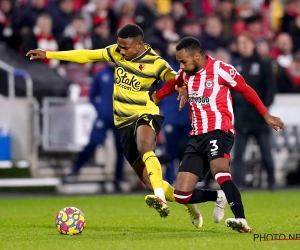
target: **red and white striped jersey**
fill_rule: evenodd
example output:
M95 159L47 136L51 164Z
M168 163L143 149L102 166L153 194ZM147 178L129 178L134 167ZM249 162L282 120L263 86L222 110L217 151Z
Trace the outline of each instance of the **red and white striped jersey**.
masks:
M232 104L232 100L229 88L234 87L241 81L244 81L240 75L233 66L207 56L207 61L204 67L193 76L188 75L181 70L177 72L176 80L184 81L187 85L189 108L190 106L190 116L192 128L190 135L197 135L206 133L218 129L228 132L229 131L235 134L233 125L234 119Z
M190 112L190 115L192 130L189 135L197 135L207 133L214 130L219 129L226 132L230 131L235 134L233 123L234 123L234 118L232 104L232 100L230 92L230 88L242 94L257 110L261 115L265 115L268 111L257 94L249 85L247 85L244 79L236 70L233 66L212 58L212 57L206 55L207 61L203 68L194 75L190 76L185 73L180 69L176 75L176 79L172 79L166 82L162 88L156 92L156 96L159 100L174 93L176 85L180 87L185 83L187 87Z

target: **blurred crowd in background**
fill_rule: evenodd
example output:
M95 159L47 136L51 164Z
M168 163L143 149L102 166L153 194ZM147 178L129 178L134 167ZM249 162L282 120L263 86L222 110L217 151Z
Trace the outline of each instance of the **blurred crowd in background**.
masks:
M145 33L145 42L149 43L162 57L168 60L174 60L174 45L184 36L190 35L199 39L205 53L234 64L238 56L236 44L236 37L246 31L252 36L255 41L259 55L272 62L278 93L293 93L300 92L300 0L174 0L17 0L0 0L0 41L4 41L17 52L24 55L31 49L39 48L50 51L81 49L99 49L116 42L116 36L118 29L128 23L135 23L141 26ZM62 76L67 78L69 82L80 84L82 88L82 95L88 95L91 76L103 68L102 64L85 65L75 69L65 63L52 60L43 61L54 69Z
M300 0L157 0L0 0L0 42L4 43L23 58L29 50L38 48L48 51L57 51L85 49L100 49L117 42L117 31L127 23L137 23L144 31L144 40L177 71L179 67L175 57L176 45L181 38L187 36L196 37L201 43L204 53L231 64L243 75L246 81L257 93L267 107L271 106L275 93L300 93ZM98 113L89 142L74 164L71 175L78 175L80 169L99 144L103 143L108 125L112 123L112 111L111 102L105 99L109 94L103 90L108 85L112 87L114 82L112 65L101 63L90 63L82 65L54 60L45 59L42 63L48 65L52 72L70 84L80 87L80 96L89 96ZM163 135L158 138L157 156L161 152L160 162L169 164L166 170L166 178L170 183L174 182L176 168L183 149L187 142L190 125L187 104L184 110L178 113L178 100L174 96L160 103L162 114L166 113L163 129ZM274 171L274 163L270 152L269 135L269 128L253 107L243 101L239 95L233 95L234 112L236 116L237 142L235 165L240 167L248 136L255 136L261 150L263 166L267 171L269 188L273 187L275 182ZM123 180L121 161L117 161L116 180ZM243 180L244 172L236 170L233 179ZM100 98L107 101L100 104L95 100ZM118 150L118 159L122 157L122 152ZM239 181L238 186L243 186L243 181ZM163 158L168 154L168 159Z

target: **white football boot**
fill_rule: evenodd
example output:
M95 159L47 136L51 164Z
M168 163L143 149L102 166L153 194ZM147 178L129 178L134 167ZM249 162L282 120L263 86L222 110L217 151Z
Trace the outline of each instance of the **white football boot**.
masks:
M248 225L245 219L237 218L229 218L227 219L226 219L225 223L229 229L234 230L240 233L252 233L253 231Z
M189 214L190 215L190 219L193 225L198 229L202 227L203 223L203 219L202 215L199 210L197 204L185 204L185 205L187 208L187 210L186 210Z
M218 196L216 201L214 210L213 211L213 220L215 223L219 223L223 218L225 214L225 208L227 201L225 194L223 191L224 190L218 190Z

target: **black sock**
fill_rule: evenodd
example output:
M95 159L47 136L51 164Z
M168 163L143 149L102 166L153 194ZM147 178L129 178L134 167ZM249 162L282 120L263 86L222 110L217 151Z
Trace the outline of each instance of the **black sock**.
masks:
M217 191L214 190L202 189L197 188L193 190L192 195L188 203L191 204L201 203L209 201L216 201L217 197Z
M238 189L232 180L226 180L221 186L221 188L224 192L228 203L232 211L235 216L235 218L245 218L244 210L240 193Z

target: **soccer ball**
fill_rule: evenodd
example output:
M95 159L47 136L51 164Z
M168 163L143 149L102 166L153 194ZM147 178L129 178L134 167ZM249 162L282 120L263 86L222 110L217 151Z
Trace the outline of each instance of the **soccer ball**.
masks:
M64 208L58 212L55 218L55 225L59 233L66 235L76 235L82 233L83 230L85 226L86 222L84 214L78 208L74 207L66 207Z

